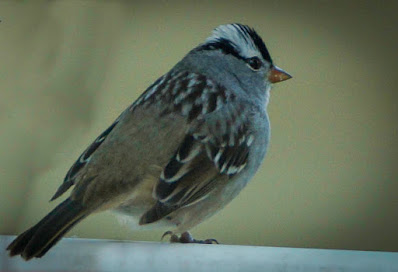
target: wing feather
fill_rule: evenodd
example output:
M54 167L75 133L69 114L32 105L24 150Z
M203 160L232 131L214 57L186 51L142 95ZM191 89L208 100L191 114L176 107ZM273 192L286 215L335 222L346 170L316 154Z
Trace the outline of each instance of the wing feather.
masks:
M248 110L232 102L236 97L221 86L218 86L203 76L197 76L196 81L201 79L202 83L185 85L199 86L198 90L192 90L184 97L176 100L180 109L186 108L186 103L196 105L190 107L190 111L180 113L186 115L190 125L185 137L181 144L164 168L157 184L154 189L153 195L157 202L152 208L141 217L140 224L151 223L160 219L177 209L191 205L206 198L211 191L219 185L221 181L229 179L244 169L247 163L252 137L250 130L247 126ZM196 94L201 89L202 94ZM190 116L195 116L194 120Z
M75 184L75 179L78 174L85 165L90 161L91 157L97 149L98 149L118 123L118 118L115 122L96 138L96 140L82 153L69 170L66 175L63 182L51 199L51 201L57 198L65 192L72 186Z

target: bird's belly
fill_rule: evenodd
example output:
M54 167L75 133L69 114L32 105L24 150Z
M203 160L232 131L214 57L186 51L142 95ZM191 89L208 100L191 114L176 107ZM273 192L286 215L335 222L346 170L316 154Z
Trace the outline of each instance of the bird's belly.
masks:
M235 198L253 176L257 170L266 153L267 146L262 143L256 142L254 144L255 148L247 166L242 172L223 183L222 182L202 200L192 205L180 208L161 219L153 223L142 225L138 223L142 215L151 208L152 208L156 201L152 196L153 188L158 180L154 176L153 180L146 180L139 185L129 199L124 202L115 209L121 221L125 222L132 228L136 230L162 229L166 231L169 230L180 233L188 230L207 219L226 206L231 200Z
M165 231L172 230L176 229L176 224L169 220L163 219L150 224L140 225L139 222L142 215L155 205L156 201L152 195L154 185L155 186L157 179L153 177L154 178L147 178L140 183L136 188L132 194L126 200L113 210L121 223L128 225L131 229L136 230L165 229Z
M235 176L228 180L224 184L220 184L203 200L193 205L179 209L171 214L170 215L171 219L176 225L176 230L179 232L183 232L188 230L215 214L223 208L236 197L252 178L257 171L266 154L268 142L268 135L266 138L259 141L255 141L252 155L249 158L249 162L245 169ZM266 141L266 143L262 142L260 141Z

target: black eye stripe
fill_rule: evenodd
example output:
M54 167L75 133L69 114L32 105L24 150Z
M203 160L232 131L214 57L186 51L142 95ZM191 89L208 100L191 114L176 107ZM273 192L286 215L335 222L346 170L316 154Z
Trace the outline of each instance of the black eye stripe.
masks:
M221 38L217 40L217 41L205 44L199 47L197 50L216 50L218 49L223 51L225 55L226 54L230 54L239 59L244 59L239 53L239 52L231 41L228 40L223 38Z

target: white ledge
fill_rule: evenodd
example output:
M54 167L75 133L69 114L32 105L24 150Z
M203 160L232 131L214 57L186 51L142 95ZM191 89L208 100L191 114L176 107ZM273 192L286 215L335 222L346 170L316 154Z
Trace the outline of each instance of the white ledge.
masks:
M249 246L187 244L174 244L164 243L103 240L64 238L41 259L36 259L26 262L19 257L10 258L5 249L15 236L0 236L1 255L0 260L0 271L170 271L174 272L181 271L226 271L230 272L237 271L274 271L283 272L298 271L302 272L335 271L381 272L388 271L398 272L398 253L384 252L289 248Z

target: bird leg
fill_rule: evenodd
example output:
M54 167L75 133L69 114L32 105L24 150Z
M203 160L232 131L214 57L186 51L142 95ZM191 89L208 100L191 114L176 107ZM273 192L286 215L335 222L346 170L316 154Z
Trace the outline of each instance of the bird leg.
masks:
M182 233L179 237L171 231L166 231L162 236L162 240L165 236L170 235L170 240L168 240L172 243L189 243L208 244L219 244L217 240L215 239L197 240L193 238L191 234L187 231Z

